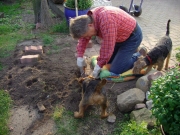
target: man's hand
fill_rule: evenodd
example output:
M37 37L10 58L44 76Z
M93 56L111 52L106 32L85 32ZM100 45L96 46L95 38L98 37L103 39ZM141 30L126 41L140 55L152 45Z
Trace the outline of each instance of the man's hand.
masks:
M96 64L93 71L92 75L94 78L98 78L99 76L99 72L100 74L101 69L98 64Z
M77 66L80 67L86 67L87 65L84 58L82 57L78 57L77 60Z

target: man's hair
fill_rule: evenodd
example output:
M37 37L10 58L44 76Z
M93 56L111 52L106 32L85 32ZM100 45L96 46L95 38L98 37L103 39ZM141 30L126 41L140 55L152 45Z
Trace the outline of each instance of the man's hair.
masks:
M70 27L69 25L70 34L73 38L77 39L82 38L80 37L88 31L88 24L92 23L93 21L91 16L86 15L83 15L73 18L70 19Z

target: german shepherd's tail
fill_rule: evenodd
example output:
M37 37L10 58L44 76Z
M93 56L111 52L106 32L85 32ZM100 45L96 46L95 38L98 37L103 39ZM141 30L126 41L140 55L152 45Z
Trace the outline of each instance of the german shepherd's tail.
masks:
M170 20L171 22L170 18L167 23L167 27L166 36L169 36L169 32L170 34L169 30Z

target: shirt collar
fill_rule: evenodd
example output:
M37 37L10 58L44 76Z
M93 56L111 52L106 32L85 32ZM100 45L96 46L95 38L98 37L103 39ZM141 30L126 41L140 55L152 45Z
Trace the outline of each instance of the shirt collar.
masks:
M93 13L93 11L89 10L87 13L87 15L91 16L93 18L93 22L96 30L97 32L98 30L96 23L96 17Z

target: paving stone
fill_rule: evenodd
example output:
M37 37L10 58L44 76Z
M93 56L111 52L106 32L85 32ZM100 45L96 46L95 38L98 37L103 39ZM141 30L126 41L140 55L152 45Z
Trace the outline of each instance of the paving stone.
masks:
M25 54L42 54L43 53L43 49L41 45L37 46L25 46Z
M91 39L86 47L87 48L92 48L93 44Z
M26 55L21 57L20 60L22 64L26 64L34 62L37 62L40 56L39 55L39 54L35 55Z

